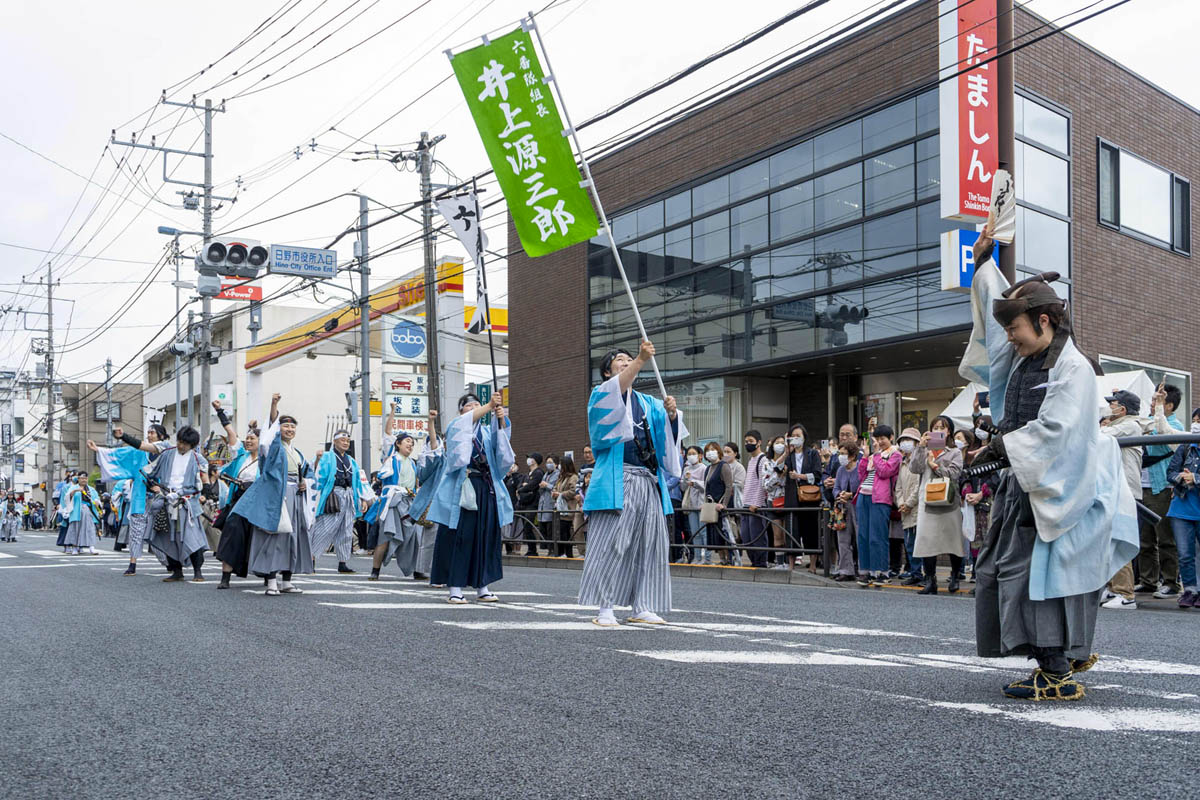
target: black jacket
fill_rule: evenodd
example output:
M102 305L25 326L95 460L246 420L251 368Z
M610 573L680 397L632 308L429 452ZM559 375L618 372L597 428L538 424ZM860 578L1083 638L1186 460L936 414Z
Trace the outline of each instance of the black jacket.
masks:
M526 475L517 490L517 509L528 510L537 508L539 486L545 476L544 470L538 466Z

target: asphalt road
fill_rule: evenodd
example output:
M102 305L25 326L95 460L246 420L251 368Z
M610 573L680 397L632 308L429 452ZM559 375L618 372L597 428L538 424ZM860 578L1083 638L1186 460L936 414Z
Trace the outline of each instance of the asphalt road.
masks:
M671 626L598 629L575 603L579 572L507 567L498 605L446 606L442 592L397 577L368 584L366 559L354 559L359 575L337 576L330 556L302 584L305 595L267 598L253 579L217 592L215 569L206 584L162 584L163 569L146 557L136 578L121 577L122 556L60 556L48 536L26 534L0 549L0 797L338 798L342 797L585 798L843 797L867 793L901 797L1177 797L1194 793L1200 766L1200 611L1102 611L1096 645L1103 659L1084 679L1089 696L1080 703L1021 704L1001 698L1000 686L1030 670L1027 661L984 662L974 657L972 599L905 592L675 579Z

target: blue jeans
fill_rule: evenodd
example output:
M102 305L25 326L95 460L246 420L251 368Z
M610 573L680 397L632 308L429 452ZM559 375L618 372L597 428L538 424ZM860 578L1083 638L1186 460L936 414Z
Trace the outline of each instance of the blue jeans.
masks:
M1169 519L1178 549L1180 581L1183 590L1200 591L1200 583L1198 583L1196 562L1198 543L1200 539L1200 521L1194 520L1187 520L1171 517ZM1164 583L1168 580L1167 576L1163 576Z
M859 568L860 572L886 572L889 567L889 549L888 545L890 506L873 502L870 496L860 494L856 502L858 533L857 532Z
M916 527L905 529L905 548L910 574L914 577L918 578L923 577L923 559L918 559L914 557L913 552L916 535Z
M688 511L689 528L692 535L692 545L694 549L692 553L692 563L698 563L702 561L706 563L710 562L712 556L704 549L708 542L707 525L700 522L700 511Z

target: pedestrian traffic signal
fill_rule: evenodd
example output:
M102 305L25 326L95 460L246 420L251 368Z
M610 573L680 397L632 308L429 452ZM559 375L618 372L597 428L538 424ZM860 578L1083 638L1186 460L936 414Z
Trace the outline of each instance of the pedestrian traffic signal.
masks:
M204 245L196 257L196 269L203 275L216 275L249 279L256 278L265 268L269 259L269 251L260 242L248 240L214 239Z

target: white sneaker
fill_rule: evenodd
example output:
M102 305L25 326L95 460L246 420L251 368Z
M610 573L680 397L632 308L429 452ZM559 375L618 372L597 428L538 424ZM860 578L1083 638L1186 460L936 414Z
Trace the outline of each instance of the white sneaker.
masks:
M1101 608L1112 609L1118 609L1137 610L1137 600L1130 599L1126 599L1118 595L1116 595L1102 604Z
M665 620L653 612L649 611L643 611L639 612L634 612L633 616L627 618L627 622L657 625L665 624Z
M1153 596L1158 599L1168 599L1178 597L1180 593L1179 590L1167 584L1161 584Z
M1108 589L1106 587L1102 593L1100 600L1100 604L1103 606L1110 601L1115 598L1120 597Z

